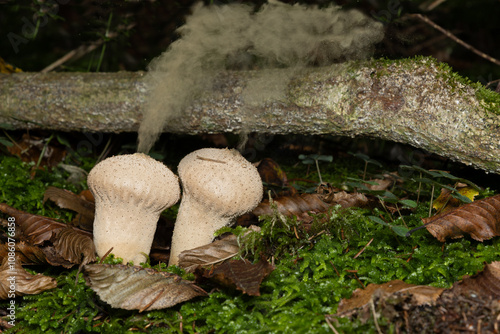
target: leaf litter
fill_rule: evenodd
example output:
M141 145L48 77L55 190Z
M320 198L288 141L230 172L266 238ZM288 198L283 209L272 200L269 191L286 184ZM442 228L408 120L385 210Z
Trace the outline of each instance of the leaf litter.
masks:
M370 284L364 289L356 289L350 299L341 300L336 314L326 316L330 323L334 323L337 317L347 317L351 319L359 319L364 323L370 320L376 321L381 315L391 322L396 324L400 330L419 332L457 332L468 331L480 333L498 332L500 324L500 261L485 265L484 270L471 277L466 277L448 289L427 286L408 284L399 280L395 280L382 284Z
M152 269L135 266L118 265L98 264L90 264L84 266L84 276L88 285L93 289L102 300L115 308L119 308L129 310L138 310L142 312L146 310L153 310L167 308L198 296L207 296L206 292L191 281L184 280L177 275L165 272L160 272Z
M45 261L53 265L62 265L69 268L74 263L85 265L85 278L88 284L102 299L113 307L143 311L169 307L198 296L207 296L206 292L191 281L187 281L176 275L149 269L119 265L88 265L95 260L93 251L85 252L93 247L89 233L45 217L33 215L19 211L4 204L0 204L0 209L8 214L16 217L26 240L20 242L15 246L24 264L39 264ZM227 260L239 254L239 243L234 235L198 249L186 252L184 262L181 266L196 273L197 281L223 288L237 289L251 296L260 296L259 288L262 282L275 268L264 259L254 264L244 260ZM309 222L309 212L317 213L326 212L333 206L339 204L343 207L357 206L372 207L374 201L364 194L355 192L350 193L327 186L326 192L323 184L316 194L287 195L273 199L282 214ZM393 291L385 290L381 286L397 286L396 294L408 293L403 297L406 303L402 307L407 309L417 305L437 305L443 297L451 298L448 290L425 286L413 286L400 281L393 281L377 286L368 285L366 291L359 293L370 301L386 299ZM458 211L467 218L467 214L472 214L477 221L481 217L486 220L486 224L480 225L475 229L481 230L493 223L498 215L497 196L474 202L475 206L463 205L448 212ZM483 292L490 288L489 295L494 295L498 285L498 275L490 274L498 271L498 264L487 266L483 275L461 281L461 289L469 292L474 290L473 287L484 286ZM81 212L89 212L88 202L80 202L83 198L61 189L54 188L47 191L44 200L51 199L61 206ZM269 158L267 171L269 184L283 188L289 186L286 176L276 163L274 166ZM366 188L370 191L386 191L394 182L382 182L384 178L366 182ZM259 209L266 214L273 214L271 206L268 199ZM362 304L358 301L357 307L366 308L366 303ZM120 294L119 291L130 289L128 293ZM278 173L275 179L269 170ZM0 248L0 255L7 251ZM441 221L433 221L437 226ZM344 306L339 305L339 313ZM329 314L326 319L334 319ZM369 294L370 289L376 291ZM296 230L294 235L299 238ZM478 294L482 298L486 295ZM496 281L491 283L493 277Z
M500 235L500 195L496 195L491 197L469 203L435 216L428 218L423 218L424 225L429 232L440 241L444 242L446 238L450 238L454 239L463 237L465 235L470 235L474 240L481 241L487 240Z

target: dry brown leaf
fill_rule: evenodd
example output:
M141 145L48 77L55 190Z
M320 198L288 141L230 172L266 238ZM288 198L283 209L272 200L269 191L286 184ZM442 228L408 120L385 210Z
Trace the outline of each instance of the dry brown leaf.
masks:
M78 213L72 223L87 231L91 231L94 218L95 207L95 203L86 199L84 196L75 194L72 192L67 190L54 187L48 187L45 192L43 201L44 203L48 200L52 201L61 208L73 210Z
M351 298L341 300L336 314L346 313L354 309L366 306L370 301L377 290L382 291L385 298L395 293L405 293L410 294L417 305L430 304L437 300L440 295L445 289L428 286L409 284L399 280L394 280L387 283L381 284L370 284L364 289L359 289L355 290Z
M500 299L500 261L495 261L490 264L486 264L485 268L481 272L474 276L465 278L461 281L454 284L453 288L451 290L456 293L459 294L474 292L478 295L486 298L491 297L496 299Z
M42 138L34 137L26 133L22 135L22 140L12 146L7 148L10 153L19 157L22 161L38 163L40 156L43 151L43 156L39 165L44 166L55 167L63 160L67 153L66 149L53 141L48 146L46 141Z
M42 216L35 215L21 211L11 207L4 203L0 203L0 211L1 211L15 218L16 224L20 227L23 234L27 239L27 241L33 245L41 245L46 241L50 241L54 233L61 229L68 227L68 225ZM76 230L80 233L87 236L92 237L92 233L81 230Z
M386 190L391 187L394 184L395 180L390 178L386 178L382 179L371 179L369 180L371 183L374 182L378 184L370 184L368 183L364 185L370 190L375 191L379 191Z
M129 310L137 310L142 311L168 308L198 296L204 296L208 294L205 291L190 281L183 280L180 276L164 272L159 272L152 269L145 269L135 266L98 264L84 265L84 276L88 285L95 291L100 298L114 308L119 308Z
M428 231L436 238L443 243L446 238L461 238L467 233L474 239L480 241L486 240L500 235L500 194L492 197L487 198L463 205L457 208L436 216L422 219Z
M22 241L16 243L15 248L16 258L19 260L20 264L32 265L39 264L46 264L47 262L46 257L44 253L41 248L36 246L30 245ZM4 257L8 256L8 245L3 243L0 247L0 262Z
M0 203L0 210L14 218L16 223L20 228L19 241L18 245L23 245L19 251L25 258L20 259L25 263L31 261L35 263L48 263L54 266L62 266L66 268L71 268L76 264L87 263L95 260L95 250L91 233L81 230L42 216L34 215L17 210L3 203ZM24 238L29 244L24 245L23 240Z
M275 268L264 259L261 259L258 263L254 264L244 260L233 260L217 265L212 268L200 268L194 273L199 277L207 278L213 283L226 287L241 290L242 292L252 296L260 296L259 288L264 278L268 276Z
M328 199L325 199L325 202L329 203L332 205L339 204L342 208L355 207L365 207L369 205L369 200L364 194L360 193L348 193L344 191L340 191L332 194Z
M276 205L279 212L286 216L296 216L300 220L308 220L306 213L311 211L316 212L323 212L327 210L330 205L321 200L320 194L302 194L298 195L274 198L273 201ZM269 200L265 199L251 212L257 216L266 215L272 215L273 213Z
M257 167L258 172L261 177L262 181L266 183L267 185L264 192L266 193L270 186L272 187L287 188L286 191L280 191L278 195L283 196L284 194L289 195L295 194L296 192L295 188L289 186L288 180L286 174L275 161L270 158L263 158L259 163Z
M54 246L55 251L59 254L66 260L74 264L80 264L84 265L96 260L96 250L92 238L82 234L73 228L67 227L64 229L58 230L53 236L51 240Z
M19 262L15 260L9 263L9 257L4 257L0 271L0 299L10 299L16 296L21 296L29 294L38 294L44 291L58 287L55 279L41 274L33 275L29 273L23 268ZM15 282L15 287L11 285Z
M230 234L229 236L204 246L198 247L194 249L181 252L179 256L179 266L188 272L194 272L198 267L217 263L231 258L238 254L239 248L236 236Z

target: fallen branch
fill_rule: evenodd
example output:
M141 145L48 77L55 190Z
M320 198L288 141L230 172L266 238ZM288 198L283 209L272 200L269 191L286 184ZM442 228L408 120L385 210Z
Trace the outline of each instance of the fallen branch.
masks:
M165 132L184 133L212 133L245 131L281 134L293 133L306 134L326 134L350 136L368 136L405 143L492 172L500 173L500 136L499 97L491 97L486 101L475 87L465 84L447 68L429 58L391 62L385 61L372 61L361 63L345 63L323 68L308 69L293 75L283 75L289 69L233 72L223 73L218 77L211 90L194 102L181 117L173 120L165 128ZM142 80L143 73L120 72L116 73L49 73L45 74L19 73L0 76L0 122L18 128L41 128L66 131L115 132L138 131L147 90ZM270 77L274 75L290 78L281 97L272 99L263 99L258 103L244 103L246 85L254 78L265 74Z

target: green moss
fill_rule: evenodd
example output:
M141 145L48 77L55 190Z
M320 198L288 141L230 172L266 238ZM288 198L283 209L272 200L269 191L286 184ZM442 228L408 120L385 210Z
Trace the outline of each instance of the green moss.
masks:
M478 82L473 84L476 90L476 96L480 102L480 105L487 111L495 114L500 115L500 94L484 87L481 83Z
M77 269L69 270L47 266L35 268L57 279L58 288L37 295L18 298L17 325L7 333L29 333L42 330L46 333L74 332L101 333L133 333L137 330L146 330L150 333L207 333L211 332L240 333L331 333L325 318L325 314L334 314L341 299L350 297L354 290L370 283L384 283L397 278L409 283L448 287L465 275L471 275L482 269L484 262L490 262L500 258L500 242L498 238L481 243L466 238L440 243L425 230L421 230L406 238L396 235L389 227L371 221L367 215L379 216L395 225L403 225L403 220L398 215L392 216L383 210L351 209L345 210L334 206L329 213L316 215L312 224L306 225L294 219L286 219L276 214L262 219L261 231L241 240L246 251L242 255L253 261L263 255L274 258L276 268L260 287L261 295L253 297L225 289L212 290L208 297L195 299L169 309L141 313L115 309L100 300L91 289L87 287L81 275L75 285ZM46 185L66 186L64 173L40 171L34 180L29 179L30 165L22 163L16 158L2 157L0 161L0 170L11 178L1 178L4 200L9 200L13 206L23 205L27 210L57 216L54 209L43 209L43 205L33 204L41 202ZM341 186L347 178L359 177L363 172L363 161L354 158L320 165L324 180ZM336 330L352 333L376 332L371 321L363 324L358 320L338 319ZM429 202L420 202L415 212L403 217L408 228L421 226L421 218L427 215ZM400 196L415 198L418 185L409 177L403 179L403 183L393 192ZM282 166L289 177L294 174L304 176L308 166L300 164L293 167ZM184 275L177 267L166 268L163 263L154 268ZM429 188L420 190L421 199L429 194ZM235 234L242 236L246 229L234 228ZM379 166L371 166L368 173L378 173ZM388 330L390 325L381 319L379 324ZM109 257L105 262L116 263L116 259ZM20 192L29 199L15 195ZM32 191L31 196L21 191ZM484 194L493 195L488 189ZM7 306L5 300L0 306Z
M0 201L21 210L35 214L64 219L71 220L73 213L63 210L55 210L56 206L49 203L43 204L42 201L45 190L50 185L70 190L75 192L80 190L75 186L66 181L70 174L58 168L49 169L45 167L41 169L34 170L35 164L22 162L19 158L8 156L0 156Z

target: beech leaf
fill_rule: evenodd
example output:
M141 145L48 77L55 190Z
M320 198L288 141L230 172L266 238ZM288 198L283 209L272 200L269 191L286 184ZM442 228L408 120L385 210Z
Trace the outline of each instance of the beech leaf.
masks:
M23 241L15 243L15 249L16 259L18 259L21 264L33 265L38 264L46 264L47 262L46 257L44 253L41 248L36 246L30 245ZM0 260L7 256L8 252L8 244L0 244Z
M297 195L273 198L273 201L276 205L279 212L286 216L296 216L300 220L313 220L307 214L308 211L321 212L326 211L330 205L322 200L320 195L316 194L300 194L302 195ZM257 216L266 215L272 215L273 211L268 199L265 199L251 212Z
M212 282L224 286L224 287L235 288L251 296L260 296L259 288L264 278L268 276L275 268L264 259L261 259L258 263L254 264L244 260L231 260L215 266L212 268L198 268L196 272L197 276L209 279Z
M44 291L57 287L56 279L40 274L33 275L29 273L23 268L18 260L11 262L10 263L8 257L4 257L0 270L0 299L4 299L11 298L11 293L13 293L17 296L23 296L29 294L38 294Z
M114 308L119 308L129 310L137 310L142 311L168 308L198 296L207 296L206 292L191 281L184 280L178 275L135 266L98 264L84 265L84 276L88 285L95 291L100 298Z
M337 312L338 316L341 313L346 313L357 308L364 307L372 300L373 296L377 291L381 291L384 299L395 293L406 293L410 294L417 305L430 304L436 301L439 296L446 289L429 286L408 284L400 280L394 280L383 284L370 284L364 289L358 288L349 299L343 299L340 303Z
M214 264L231 258L235 256L239 253L239 247L237 241L237 237L233 235L229 235L229 236L209 244L189 250L181 252L179 256L179 266L188 272L194 272L197 268L201 266Z
M70 227L66 227L66 228L56 231L51 240L57 253L58 253L66 260L74 264L80 264L84 265L96 260L96 250L92 238L81 233Z
M46 189L43 200L44 204L48 200L52 201L61 208L73 210L78 213L73 222L76 225L86 230L91 231L94 218L95 207L95 203L86 199L82 196L76 194L70 191L51 186Z
M495 261L490 264L486 264L485 268L479 273L471 277L465 277L462 281L455 283L452 289L455 293L469 292L473 291L477 294L487 298L490 297L497 299L500 299L500 261Z
M428 231L441 242L444 242L446 238L460 238L467 234L477 241L487 240L500 235L500 195L494 196L463 205L459 207L441 214L428 218L422 219Z
M0 203L0 211L1 211L15 218L16 224L20 227L23 234L32 245L40 245L51 239L53 234L59 230L68 227L67 224L45 217L24 212L11 207L4 203ZM92 233L81 230L78 233L92 237Z
M288 183L286 174L275 161L270 158L263 158L259 163L257 169L261 177L262 181L269 185L280 187L287 187Z

